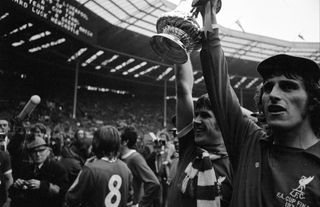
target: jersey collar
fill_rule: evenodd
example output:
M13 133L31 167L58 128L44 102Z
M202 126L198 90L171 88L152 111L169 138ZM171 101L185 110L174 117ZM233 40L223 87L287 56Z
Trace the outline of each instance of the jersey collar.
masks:
M317 143L308 148L302 151L305 153L310 154L314 156L318 159L320 159L320 141L317 142ZM273 140L272 136L270 136L266 137L260 138L260 141L266 143L270 145L272 145L273 141Z
M137 151L133 149L130 149L127 153L121 156L121 159L126 159L127 158L135 152Z

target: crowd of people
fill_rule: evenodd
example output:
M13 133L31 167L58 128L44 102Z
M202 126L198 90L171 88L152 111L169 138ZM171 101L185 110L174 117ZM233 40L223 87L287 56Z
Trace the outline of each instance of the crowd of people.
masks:
M60 97L54 97L47 95L40 95L42 100L29 118L30 123L41 122L54 131L58 131L69 136L73 135L76 130L80 127L86 128L90 130L98 126L106 124L118 126L125 125L135 125L140 136L152 132L156 133L163 128L163 102L162 97L155 97L151 98L138 96L134 97L131 95L125 95L87 91L84 89L78 90L78 95L76 115L76 119L73 119L73 103L72 94L68 94ZM19 113L26 103L27 97L22 95L15 97L10 97L2 98L0 104L0 117L10 119ZM174 114L174 101L168 101L167 110L168 118L167 122L170 122L169 117Z
M121 206L182 207L320 207L320 144L319 140L320 98L320 68L316 63L309 59L282 54L275 55L261 62L257 69L263 80L263 86L258 89L255 97L258 113L255 122L246 116L229 82L228 65L220 44L219 29L216 18L217 0L200 2L197 8L202 16L204 24L200 57L207 93L194 102L192 96L194 80L190 54L186 63L175 65L176 89L176 110L171 123L177 128L170 133L164 130L156 134L150 132L151 144L140 136L136 126L121 124L100 125L91 130L79 128L67 139L61 139L54 129L49 137L47 132L48 127L41 123L31 124L29 128L16 120L11 123L4 119L0 120L2 149L0 154L1 180L1 205L14 207L31 206L63 207L67 206L114 207Z
M99 127L93 132L85 128L78 128L72 137L59 136L47 126L42 123L37 122L28 127L24 126L23 122L10 122L4 119L0 119L0 140L1 152L0 156L1 170L1 201L0 206L20 207L25 206L50 206L54 207L65 206L164 206L165 199L162 194L168 187L167 179L169 170L165 168L171 167L171 160L177 156L173 141L173 134L162 130L145 144L139 136L138 131L133 125L122 125L118 127L107 125ZM48 131L53 133L48 137ZM108 202L106 196L109 192Z

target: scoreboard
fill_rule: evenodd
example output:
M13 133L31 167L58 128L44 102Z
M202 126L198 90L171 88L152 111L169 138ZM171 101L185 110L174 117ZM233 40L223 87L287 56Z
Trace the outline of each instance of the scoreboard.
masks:
M88 43L96 43L99 18L96 15L79 3L73 0L5 0L10 8L16 8L23 12L26 15L30 15L47 23L56 27L61 30L65 31L79 39Z

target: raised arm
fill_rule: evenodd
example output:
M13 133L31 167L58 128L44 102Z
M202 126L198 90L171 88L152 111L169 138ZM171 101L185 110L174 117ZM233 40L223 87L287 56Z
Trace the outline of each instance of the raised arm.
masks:
M218 1L214 0L213 1L209 1L205 7L205 12L203 14L204 29L205 35L203 39L202 51L200 55L204 78L209 96L212 104L213 110L219 124L230 159L234 167L237 166L240 153L241 147L248 138L248 134L253 133L259 128L247 119L243 118L243 117L239 101L230 84L228 73L228 66L223 52L221 47L216 17L215 9L212 9L212 5Z
M176 124L178 132L179 132L183 129L188 125L192 123L194 114L193 102L192 95L193 83L194 79L193 76L193 72L191 62L189 57L187 62L183 64L179 65L175 65L176 87L176 94L177 98L176 105Z

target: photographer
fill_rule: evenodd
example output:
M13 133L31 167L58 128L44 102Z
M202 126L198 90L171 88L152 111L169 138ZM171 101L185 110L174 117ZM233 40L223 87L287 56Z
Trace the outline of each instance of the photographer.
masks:
M169 188L171 184L176 175L177 168L179 161L179 143L177 135L176 120L176 115L174 115L171 119L171 121L174 127L169 130L172 134L173 138L173 143L175 151L171 157L171 164L169 172L167 178L167 184Z
M51 150L43 138L37 136L33 137L29 137L26 141L26 148L29 156L33 163L25 163L21 169L23 173L16 179L10 191L10 196L12 199L11 207L57 207L61 206L68 183L68 179L66 171L61 164L51 159Z
M173 154L174 156L175 151L175 147L170 138L170 137L169 133L163 131L159 133L159 139L163 147L163 164L169 166L170 166L172 161L171 161Z
M9 154L6 152L6 148L8 140L8 136L7 135L9 130L9 126L8 121L1 119L0 122L0 139L1 144L0 155L0 207L9 205L8 202L9 202L8 197L8 190L10 186L11 186L13 181L12 174L11 163Z
M0 119L0 145L1 149L0 150L7 151L7 145L9 141L8 134L10 129L8 121L4 119Z

